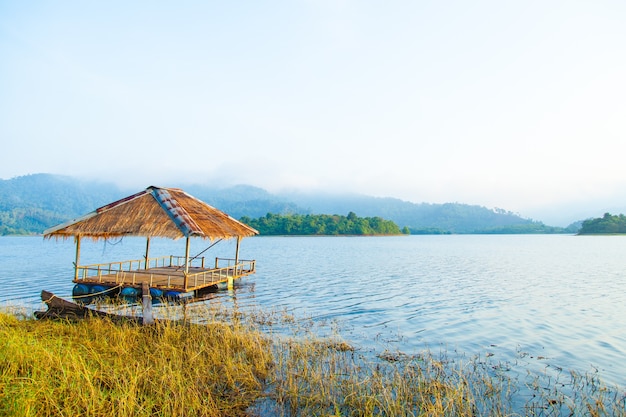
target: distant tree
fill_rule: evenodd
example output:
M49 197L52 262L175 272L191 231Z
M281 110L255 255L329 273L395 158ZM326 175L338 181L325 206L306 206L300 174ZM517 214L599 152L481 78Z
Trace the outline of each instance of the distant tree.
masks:
M583 221L579 234L626 234L626 217L624 214L612 215L606 212L602 218L590 219Z
M321 214L317 215L308 214L304 215L300 214L277 215L267 212L266 216L255 219L245 216L239 220L258 230L261 235L396 235L403 234L394 222L377 217L360 218L353 211L346 216Z

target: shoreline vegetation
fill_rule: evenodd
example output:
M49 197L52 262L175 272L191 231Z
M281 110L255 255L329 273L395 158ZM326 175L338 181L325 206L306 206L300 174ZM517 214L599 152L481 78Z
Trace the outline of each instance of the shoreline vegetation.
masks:
M401 229L395 222L378 217L359 217L352 211L347 216L322 214L280 214L268 213L264 216L255 219L245 216L238 220L258 230L260 235L273 236L383 236L406 235L439 235L462 234L560 234L573 233L577 230L546 226L539 222L532 222L527 224L504 226L476 230L472 232L455 233L449 230L438 228L412 228L405 226Z
M352 211L347 216L337 215L315 215L309 214L303 215L299 214L281 215L269 213L265 216L254 219L243 216L240 221L258 230L260 235L311 235L315 236L328 235L349 235L354 236L393 235L410 234L408 226L401 230L395 222L378 217L359 217Z
M612 215L606 212L602 218L589 219L584 221L578 234L581 235L619 235L626 234L626 217L624 214Z
M298 320L286 313L240 310L217 305L187 305L186 317L195 317L193 323L175 311L171 312L173 320L160 320L152 326L113 323L109 320L95 317L77 321L61 320L35 320L17 311L0 312L0 414L15 416L60 416L73 415L96 416L383 416L543 416L566 415L626 416L626 397L622 390L603 385L596 376L572 373L564 380L536 377L519 381L509 375L506 364L489 362L488 358L448 358L423 352L414 355L387 351L376 354L353 347L334 328L320 333L311 320Z

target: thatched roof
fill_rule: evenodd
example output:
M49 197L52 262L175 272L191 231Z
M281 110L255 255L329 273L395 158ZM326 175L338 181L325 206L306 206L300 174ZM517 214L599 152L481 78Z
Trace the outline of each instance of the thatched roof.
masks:
M104 206L82 217L46 230L43 236L47 238L56 237L66 238L71 236L86 237L97 240L112 237L133 236L178 238L194 236L211 239L246 237L258 234L256 230L236 220L225 213L176 188L161 188L152 186L143 191Z

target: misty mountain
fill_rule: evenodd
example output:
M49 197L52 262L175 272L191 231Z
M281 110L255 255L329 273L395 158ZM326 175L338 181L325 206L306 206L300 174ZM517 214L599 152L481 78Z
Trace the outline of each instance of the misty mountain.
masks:
M27 208L47 210L71 214L84 214L91 211L100 206L124 196L119 188L112 184L92 182L85 182L72 177L47 174L34 174L14 178L9 180L0 180L0 210L6 210L16 208Z
M123 197L123 193L115 186L110 184L91 182L85 182L70 177L46 174L34 174L15 178L8 180L0 180L0 235L9 234L23 234L40 233L47 228L87 213L105 204Z
M265 190L257 187L246 185L239 185L227 188L220 188L198 185L189 185L180 187L193 196L227 213L232 217L238 219L245 216L252 218L256 218L264 216L268 213L279 214L306 214L307 212L295 203L271 194Z
M400 228L409 227L413 233L545 233L564 232L559 228L553 228L502 209L489 209L484 207L457 203L435 204L423 203L417 204L393 198L382 198L351 194L342 195L297 193L276 195L257 187L242 185L226 188L197 185L177 185L198 198L238 219L242 217L258 218L268 214L333 214L346 215L353 212L362 217L381 217L395 222ZM29 233L40 233L47 228L90 212L99 207L141 190L122 190L114 184L80 180L70 177L46 174L35 174L0 181L0 234Z
M558 228L552 228L530 219L525 219L517 214L501 209L490 209L481 206L456 203L435 204L425 203L418 204L394 198L382 198L354 194L344 195L291 193L282 196L287 199L315 214L345 214L353 210L358 216L370 217L377 216L393 221L401 227L408 226L413 233L499 233L540 232L544 233L563 232Z
M48 174L33 174L0 181L0 234L24 234L41 233L48 228L88 213L99 207L142 190L123 190L113 184L79 180L71 177ZM249 186L238 186L222 189L198 185L181 187L187 192L236 218L247 216L253 218L264 216L269 212L277 214L302 213L307 212L291 202L285 201L260 188Z

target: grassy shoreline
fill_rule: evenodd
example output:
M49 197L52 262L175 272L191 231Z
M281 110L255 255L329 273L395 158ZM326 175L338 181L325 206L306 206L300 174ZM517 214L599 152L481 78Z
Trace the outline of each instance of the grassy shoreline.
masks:
M93 318L75 322L23 320L12 314L0 313L0 415L23 416L276 416L462 416L563 415L626 416L626 393L605 386L592 377L575 375L566 383L554 381L551 387L532 380L526 383L535 395L520 403L517 381L513 381L501 370L482 360L472 359L463 362L434 356L427 352L413 356L395 352L382 352L375 361L359 353L338 336L320 338L286 315L230 310L217 306L193 313L202 315L202 324L164 320L150 327L113 323L105 319ZM291 328L291 335L267 332L274 325Z

